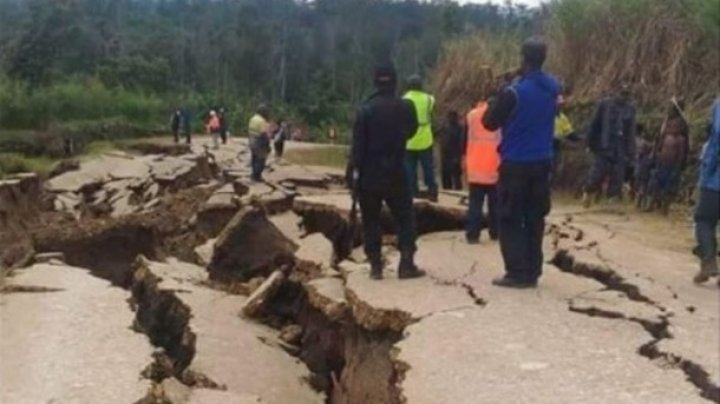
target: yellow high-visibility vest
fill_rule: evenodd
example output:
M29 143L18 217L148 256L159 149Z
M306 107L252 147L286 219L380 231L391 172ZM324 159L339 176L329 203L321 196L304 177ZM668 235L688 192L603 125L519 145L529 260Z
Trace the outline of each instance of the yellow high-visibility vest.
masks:
M565 114L561 112L556 116L555 123L555 139L563 139L569 135L573 132L573 128L571 123L569 119Z
M403 98L412 102L416 110L418 122L418 129L416 133L407 143L406 148L411 151L419 151L429 149L433 144L432 119L432 113L434 106L435 100L433 96L424 92L412 90L405 94Z

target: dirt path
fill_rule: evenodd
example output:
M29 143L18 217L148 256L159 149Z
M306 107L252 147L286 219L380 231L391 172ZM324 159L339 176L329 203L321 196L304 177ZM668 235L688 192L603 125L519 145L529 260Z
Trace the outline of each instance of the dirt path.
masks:
M246 142L237 139L219 150L206 149L203 137L186 155L154 146L145 155L110 154L46 182L43 197L51 202L33 208L38 216L63 213L62 225L39 226L28 219L13 228L25 229L30 247L17 256L60 251L65 261L23 266L6 279L0 298L0 402L237 403L427 404L464 403L696 403L717 401L720 394L720 303L717 286L697 287L690 282L697 265L691 255L688 223L669 223L649 216L582 210L572 206L558 207L549 219L545 249L547 264L540 288L530 291L511 291L490 287L490 280L503 272L498 245L487 241L479 246L466 246L461 229L465 209L461 195L443 194L439 204L415 201L420 237L418 261L430 277L401 283L390 274L384 282L369 281L357 230L348 225L350 201L337 170L272 161L265 185L250 183ZM19 212L30 219L34 213L11 204L23 202L21 188L5 191L3 212ZM397 261L391 222L385 217L386 257L392 267Z

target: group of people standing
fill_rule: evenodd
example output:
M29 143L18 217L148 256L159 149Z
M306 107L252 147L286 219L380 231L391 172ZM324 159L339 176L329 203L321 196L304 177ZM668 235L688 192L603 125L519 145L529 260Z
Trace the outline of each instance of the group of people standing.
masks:
M552 166L554 125L560 84L542 70L548 49L542 41L532 39L522 46L523 66L511 80L502 83L492 100L484 99L464 118L467 129L466 140L461 117L456 113L449 113L449 126L452 136L445 137L444 150L451 149L454 153L443 155L443 185L457 190L462 187L462 160L448 157L464 155L470 190L467 236L468 243L478 243L480 235L484 200L489 200L489 220L490 238L499 240L507 274L493 282L496 286L518 288L535 288L542 271L542 243L546 217L550 209L550 175ZM374 77L376 91L358 111L354 127L351 160L353 186L360 204L364 227L365 251L371 266L371 278L382 279L384 269L381 254L380 212L383 202L388 206L398 226L398 244L401 255L398 273L401 280L425 275L415 264L416 240L413 198L419 195L417 184L417 165L421 166L429 200L437 200L438 192L433 163L433 135L431 121L435 99L423 91L419 76L410 77L407 82L408 91L402 99L396 96L397 78L394 68L388 65L377 68Z
M505 265L505 275L492 283L498 287L534 288L542 274L545 219L551 208L551 186L564 143L583 140L564 113L564 99L560 83L542 70L548 49L542 41L531 39L522 45L522 67L515 73L504 77L497 90L480 101L466 116L450 110L441 138L442 184L444 189L459 190L463 189L463 172L469 185L469 203L465 238L470 245L479 243L484 216L490 240L498 240ZM359 109L354 126L350 166L352 170L352 187L359 202L364 224L365 251L371 266L371 279L382 279L384 268L381 252L380 210L385 202L398 225L398 245L401 255L398 272L401 279L424 276L424 272L415 265L416 238L413 198L419 196L417 165L421 166L428 199L437 201L438 193L434 165L432 117L435 99L423 90L421 78L414 75L407 80L407 93L401 98L396 96L397 76L391 64L376 68L374 79L376 91ZM680 177L688 162L689 131L682 101L673 98L656 142L639 141L638 126L629 86L623 84L616 95L599 101L584 138L594 159L583 188L583 201L588 206L606 185L609 201L620 201L626 181L631 180L639 205L645 209L667 209L679 186ZM702 269L694 280L701 283L718 274L716 230L719 217L720 170L718 166L720 142L720 100L714 107L714 125L702 158L700 202L695 216L698 247L695 252L702 259ZM482 214L487 200L488 215Z
M277 158L282 158L284 154L285 143L290 137L288 125L281 119L274 123L271 119L271 109L265 104L261 104L250 118L248 125L249 148L251 153L251 180L256 181L262 181L262 175L273 146ZM230 134L229 122L226 110L222 108L216 108L209 111L204 122L205 132L211 136L214 149L219 149L220 143L227 144ZM177 108L170 117L170 127L176 143L180 143L180 135L184 136L187 144L191 144L192 123L189 108Z

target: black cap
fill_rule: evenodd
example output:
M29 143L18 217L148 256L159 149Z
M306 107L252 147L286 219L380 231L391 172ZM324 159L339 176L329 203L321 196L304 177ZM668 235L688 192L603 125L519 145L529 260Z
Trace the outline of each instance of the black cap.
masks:
M528 39L523 43L521 52L524 63L530 67L541 68L545 61L547 56L547 44L539 38L533 37Z
M397 74L395 69L392 64L386 63L388 64L383 64L376 67L374 73L374 83L377 88L383 87L385 88L390 87L395 87L397 82Z

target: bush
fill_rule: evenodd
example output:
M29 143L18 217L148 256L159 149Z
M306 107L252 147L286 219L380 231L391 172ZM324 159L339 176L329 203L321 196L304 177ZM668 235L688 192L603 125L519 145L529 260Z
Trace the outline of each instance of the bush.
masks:
M28 158L16 153L0 153L0 177L7 175L25 172L35 172L42 175L49 173L54 163L52 159L46 158Z

